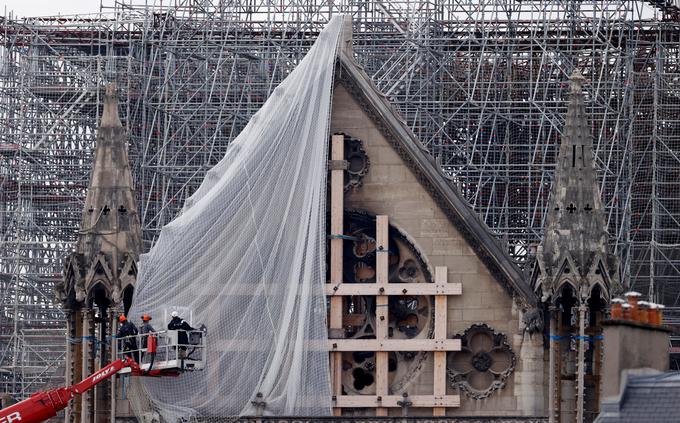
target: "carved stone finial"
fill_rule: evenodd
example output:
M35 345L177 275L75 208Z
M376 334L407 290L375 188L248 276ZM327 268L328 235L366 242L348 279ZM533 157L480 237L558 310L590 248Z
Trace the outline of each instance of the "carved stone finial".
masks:
M574 70L572 74L569 79L571 80L571 92L574 93L580 93L582 90L583 83L585 80L584 76L578 70Z
M115 83L109 83L106 87L104 99L104 104L100 127L121 127L122 125L119 117L118 104L117 87Z

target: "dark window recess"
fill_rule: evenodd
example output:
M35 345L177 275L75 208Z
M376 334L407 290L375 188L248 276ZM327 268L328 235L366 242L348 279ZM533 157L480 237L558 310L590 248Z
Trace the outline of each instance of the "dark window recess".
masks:
M89 214L93 213L94 210L91 206L88 210L88 213L91 213Z
M121 214L125 214L127 211L127 209L122 205L118 208L118 212Z
M589 205L591 204L586 204L585 208L583 209L587 212L589 212L593 210L591 206Z
M581 145L581 159L584 166L585 166L585 160L584 145Z
M568 210L570 214L577 210L573 203L570 203L569 207L567 207L567 211Z
M102 214L106 216L107 215L108 215L111 210L107 205L105 205L102 210Z
M575 167L576 155L576 147L574 144L572 147L572 167Z
M354 380L354 388L361 391L364 387L372 385L374 382L374 376L370 373L361 368L355 368L352 373Z

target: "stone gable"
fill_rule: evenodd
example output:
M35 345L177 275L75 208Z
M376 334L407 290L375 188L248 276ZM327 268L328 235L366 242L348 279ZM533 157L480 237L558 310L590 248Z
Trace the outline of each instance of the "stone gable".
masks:
M539 340L530 340L527 334L523 344L520 329L520 315L511 296L495 279L467 242L381 133L379 129L345 88L338 83L334 91L331 133L342 133L361 140L370 162L370 169L361 187L345 194L345 208L364 210L375 215L382 214L388 215L392 224L407 234L419 250L430 267L443 266L448 267L448 281L462 283L463 295L448 298L448 336L453 337L475 324L483 323L506 335L509 343L517 356L517 366L504 388L481 400L474 400L461 393L461 408L449 410L449 414L460 415L541 415L543 400L543 358ZM433 360L429 357L417 379L409 390L410 394L432 394ZM525 358L527 353L532 357L528 360L535 363L529 370ZM449 393L456 393L456 389L449 386ZM526 354L520 354L520 345Z

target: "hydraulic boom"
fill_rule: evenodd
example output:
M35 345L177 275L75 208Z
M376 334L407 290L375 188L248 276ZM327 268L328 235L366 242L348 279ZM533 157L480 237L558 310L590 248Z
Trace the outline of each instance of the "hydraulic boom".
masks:
M140 369L138 364L131 358L126 357L115 361L80 382L69 387L63 387L48 391L36 393L29 398L0 411L0 423L12 423L16 422L27 423L38 423L55 416L61 410L67 407L69 401L77 395L82 394L101 382L108 379L122 369L130 367L132 375L157 376L163 374L159 369L146 372Z

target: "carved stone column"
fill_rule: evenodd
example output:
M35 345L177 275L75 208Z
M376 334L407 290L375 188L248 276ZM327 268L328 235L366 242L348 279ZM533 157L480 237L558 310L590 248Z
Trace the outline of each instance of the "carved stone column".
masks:
M80 381L82 377L82 316L79 310L70 310L66 309L65 313L67 316L67 337L65 371L65 384L69 386ZM71 401L65 411L65 421L68 423L80 421L81 404L79 398Z
M584 419L585 385L585 355L586 343L587 341L585 336L586 322L586 313L587 307L584 303L580 304L578 309L579 313L579 336L578 349L577 372L577 398L576 421L578 423L583 423Z
M82 369L81 374L85 377L91 374L93 369L92 362L92 352L94 324L92 320L91 311L89 310L84 310L81 312L82 318L83 337L82 344L82 362ZM82 393L81 398L81 414L79 423L92 423L91 415L93 412L92 395L91 391Z
M559 408L560 397L559 393L560 385L560 369L558 365L559 361L557 358L560 354L559 350L560 346L557 321L558 315L558 309L554 306L550 306L549 310L550 325L549 344L549 423L555 423L559 422Z

